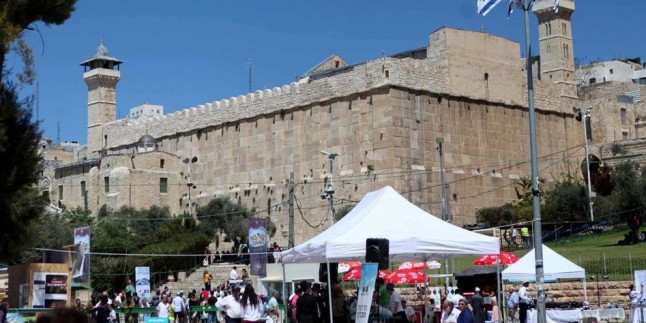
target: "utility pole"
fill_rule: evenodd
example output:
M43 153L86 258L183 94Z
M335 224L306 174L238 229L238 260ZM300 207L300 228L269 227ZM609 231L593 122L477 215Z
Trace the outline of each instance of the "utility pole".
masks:
M192 207L191 191L194 185L191 176L192 176L191 171L191 164L195 164L198 160L198 156L194 156L191 158L186 158L182 161L187 164L188 168L188 178L187 182L188 194L188 212L190 216L193 216Z
M294 206L295 202L294 193L295 188L294 181L294 173L290 171L289 192L289 222L288 228L289 232L288 241L288 248L292 248L295 246L294 231L295 230L294 225Z
M339 155L335 153L330 153L325 151L321 151L321 154L328 156L329 162L329 168L328 179L329 177L328 185L325 190L325 192L320 196L324 199L327 198L329 202L329 213L331 216L330 226L334 225L335 216L334 207L334 201L333 199L335 191L333 183L333 167L334 159Z
M247 60L248 68L248 79L249 93L253 92L252 91L252 58L248 58Z
M444 158L443 149L444 137L436 137L436 142L438 145L437 150L439 154L440 164L440 173L441 195L441 206L442 220L446 222L450 222L450 216L448 210L447 187L445 180L444 167ZM444 263L446 277L444 282L448 288L449 282L449 276L448 276L451 271L449 267L449 262L446 257Z
M537 154L535 115L532 63L532 56L530 32L530 20L529 13L533 0L523 0L524 19L525 31L526 59L527 85L528 97L528 112L530 143L531 157L532 191L533 231L535 258L535 273L537 292L537 323L546 323L546 311L544 281L544 273L542 243L542 224L540 206L540 199L539 176Z
M589 205L590 221L594 222L593 204L592 195L591 179L590 168L590 164L589 155L590 157L589 147L588 128L590 120L590 114L591 108L582 109L574 107L573 111L576 115L576 119L583 122L584 141L585 147L586 160L587 178L588 200Z

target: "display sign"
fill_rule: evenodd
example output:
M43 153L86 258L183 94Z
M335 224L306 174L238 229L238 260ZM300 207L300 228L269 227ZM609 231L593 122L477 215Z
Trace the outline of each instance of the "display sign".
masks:
M356 323L367 323L370 315L370 311L373 297L378 269L378 263L368 263L362 264L361 271L361 276L359 282L359 292L357 302L356 319Z
M136 291L137 295L140 299L145 298L150 301L150 267L135 267Z
M73 261L72 276L73 282L80 283L89 287L90 279L90 227L74 228L74 244L79 246L76 251Z
M646 286L646 270L636 270L635 273L635 287L636 291L640 291L641 286ZM641 296L641 301L646 301L646 293L642 293Z
M67 299L67 291L68 275L63 273L51 273L35 272L33 278L32 308L47 308L56 307L60 305L66 305Z
M248 243L248 247L250 255L250 267L252 275L257 275L261 277L266 277L267 253L267 240L266 219L250 219L249 222Z

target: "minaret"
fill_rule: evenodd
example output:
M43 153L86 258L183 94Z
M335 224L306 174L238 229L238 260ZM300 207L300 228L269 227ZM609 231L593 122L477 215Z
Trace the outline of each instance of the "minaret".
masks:
M575 5L574 0L562 0L558 1L558 10L554 10L555 0L536 0L533 5L533 12L537 16L539 25L540 62L541 78L544 81L549 81L563 85L562 90L562 94L568 96L576 96L576 85L573 44L571 22L571 16L575 9Z
M88 157L99 157L102 149L106 148L109 142L108 136L103 133L103 125L116 120L116 86L120 78L119 65L123 62L111 55L101 41L94 56L79 64L85 68L83 76L84 80L88 87L88 113L87 136Z

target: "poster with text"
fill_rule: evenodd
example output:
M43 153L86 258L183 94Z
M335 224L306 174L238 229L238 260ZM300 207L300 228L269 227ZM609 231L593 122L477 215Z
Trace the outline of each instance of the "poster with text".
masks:
M51 273L35 272L33 279L32 308L49 308L61 305L65 305L67 301L67 293L68 275L63 273Z
M82 284L89 287L90 279L90 227L74 228L74 244L78 246L73 259L72 277L74 282Z
M646 286L646 270L636 270L635 273L635 287L636 291L640 291L640 286ZM642 301L646 301L646 293L642 293L642 297L641 299Z
M249 222L248 243L248 247L250 255L250 267L252 275L257 275L261 277L266 277L267 253L267 240L266 219L250 219Z
M145 298L150 301L150 267L135 267L136 293L140 299Z
M370 312L378 269L378 264L374 263L368 263L366 264L362 264L361 270L361 274L359 282L359 291L357 303L356 318L356 323L367 323L369 318Z

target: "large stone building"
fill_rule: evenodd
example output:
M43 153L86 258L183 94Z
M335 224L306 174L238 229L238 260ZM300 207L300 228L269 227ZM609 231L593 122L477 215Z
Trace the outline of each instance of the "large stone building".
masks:
M278 226L277 240L284 245L287 237L289 181L290 173L294 173L298 208L296 219L296 243L301 242L328 225L316 226L328 219L328 202L320 197L333 177L335 205L358 200L368 192L389 184L414 203L436 215L441 215L440 160L436 140L443 137L444 170L449 192L450 213L455 224L474 223L476 209L516 200L515 182L531 175L525 61L520 57L520 43L489 34L444 27L431 33L426 47L351 65L336 54L313 68L295 83L208 103L169 114L157 113L157 106L147 105L127 119L116 120L116 97L121 61L111 56L102 44L95 55L82 63L88 88L88 123L87 146L78 161L57 167L51 197L67 206L87 206L94 214L104 205L112 210L127 204L139 208L156 204L169 206L173 213L191 212L214 197L223 195L261 211L258 216L269 216ZM534 10L539 19L539 39L541 54L534 63L537 142L541 177L550 179L561 174L566 160L582 161L583 156L581 126L574 118L572 107L582 104L577 97L570 18L574 10L574 0L561 0L559 13L553 13L551 0L536 1ZM328 170L330 160L321 151L337 154L331 175Z

